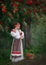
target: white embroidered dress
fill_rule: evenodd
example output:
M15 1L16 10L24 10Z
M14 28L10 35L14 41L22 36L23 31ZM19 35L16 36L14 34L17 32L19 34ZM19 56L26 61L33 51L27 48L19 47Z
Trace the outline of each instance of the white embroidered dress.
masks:
M24 32L20 30L15 30L17 31L11 31L11 36L13 37L13 41L11 49L10 60L12 60L12 62L17 62L24 59L23 53L23 49L22 40L24 37ZM23 34L21 35L22 37L20 40L20 32ZM16 51L16 49L17 49L17 50Z

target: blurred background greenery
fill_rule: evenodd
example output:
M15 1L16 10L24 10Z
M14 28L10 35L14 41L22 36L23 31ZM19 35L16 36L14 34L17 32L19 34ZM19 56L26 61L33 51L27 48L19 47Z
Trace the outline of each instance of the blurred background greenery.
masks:
M24 49L24 55L26 55L26 53L32 53L36 55L36 56L42 54L40 55L45 55L46 53L46 1L44 0L37 0L33 1L33 0L30 2L31 1L28 2L28 0L23 0L23 3L22 0L18 1L20 0L13 0L15 1L11 0L1 0L0 3L0 9L1 7L0 12L0 65L5 65L3 64L8 65L9 65L10 61L10 55L12 42L13 38L11 37L10 32L13 27L15 23L16 22L20 22L21 26L21 28L24 32L25 33L25 37L23 41ZM26 3L27 1L28 3Z

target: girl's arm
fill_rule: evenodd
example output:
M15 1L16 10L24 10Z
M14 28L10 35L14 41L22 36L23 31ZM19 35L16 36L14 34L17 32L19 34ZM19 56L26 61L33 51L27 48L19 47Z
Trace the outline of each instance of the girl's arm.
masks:
M20 34L20 38L23 39L24 39L24 33L25 32L21 31L21 29L19 30Z
M11 33L10 33L12 37L16 37L16 34L14 29L12 29Z
M22 40L23 38L24 40L24 34L23 30L20 34Z

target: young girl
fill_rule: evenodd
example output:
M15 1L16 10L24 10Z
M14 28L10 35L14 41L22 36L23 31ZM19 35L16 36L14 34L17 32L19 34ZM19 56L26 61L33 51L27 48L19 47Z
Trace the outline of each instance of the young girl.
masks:
M24 33L25 32L21 31L20 27L20 23L16 23L15 26L15 28L11 30L11 36L13 37L13 41L11 49L10 59L12 62L16 62L24 59L23 54L23 49L22 40L24 37Z

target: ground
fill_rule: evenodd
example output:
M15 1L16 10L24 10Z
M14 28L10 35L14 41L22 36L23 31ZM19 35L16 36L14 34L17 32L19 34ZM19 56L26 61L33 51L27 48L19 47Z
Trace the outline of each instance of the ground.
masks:
M10 60L6 62L5 61L4 59L3 65L46 65L46 57L45 56L41 58L36 57L38 58L37 59L31 60L25 59L21 61L17 62L11 62ZM0 65L2 65L1 63Z
M46 60L42 60L44 59L40 60L25 60L15 63L11 63L11 65L46 65ZM10 65L10 64L9 63L9 65Z

